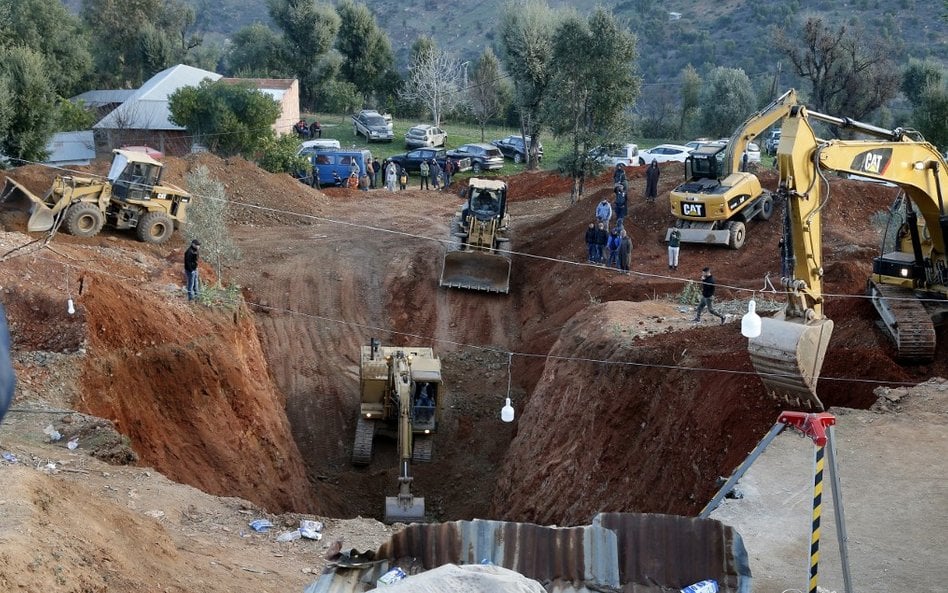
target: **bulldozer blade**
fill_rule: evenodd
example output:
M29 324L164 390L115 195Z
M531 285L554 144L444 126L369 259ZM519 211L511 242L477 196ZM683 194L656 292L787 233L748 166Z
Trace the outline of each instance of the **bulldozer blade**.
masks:
M30 206L31 214L27 224L27 231L32 232L47 231L51 229L54 223L54 211L46 204L44 200L31 192L18 182L8 177L7 176L3 190L0 193L4 202L18 198L26 198L31 202Z
M748 349L752 363L769 393L777 399L798 407L822 411L824 407L816 393L817 383L833 328L833 322L827 318L809 324L770 318L762 318L761 335L748 341Z
M401 523L424 522L425 518L425 501L423 497L412 497L394 496L385 498L385 509L384 522L388 524L399 522Z
M445 254L440 282L441 287L462 288L501 293L509 293L511 262L509 258L485 252L473 251L455 251Z

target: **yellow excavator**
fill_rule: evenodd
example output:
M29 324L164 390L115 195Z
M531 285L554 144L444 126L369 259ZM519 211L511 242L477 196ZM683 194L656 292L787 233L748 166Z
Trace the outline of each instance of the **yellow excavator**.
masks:
M507 212L507 186L503 181L474 178L470 178L467 190L465 206L455 215L452 234L459 241L456 249L445 254L440 282L440 286L504 293L509 293L511 262L507 249L509 245L509 216Z
M143 152L115 149L111 166L106 178L69 175L58 175L43 198L36 196L14 179L7 177L5 186L0 195L4 199L22 197L28 198L31 215L26 226L29 232L48 231L59 223L66 232L75 236L88 238L97 235L106 224L117 229L134 229L139 241L160 245L170 239L175 229L186 222L186 208L192 196L184 190L173 185L161 183L162 163Z
M425 498L412 496L412 462L427 462L431 460L434 434L438 427L444 396L440 359L435 357L431 348L382 346L379 340L372 338L369 345L361 347L360 378L361 403L353 450L352 462L356 465L368 465L371 461L375 435L387 435L396 439L399 464L398 493L385 499L385 523L425 521Z
M916 132L904 129L889 130L850 120L809 111L803 106L794 106L784 121L777 154L780 175L778 195L786 200L782 254L783 285L788 301L783 311L773 318L763 318L760 336L749 340L750 359L770 394L801 407L824 409L816 393L816 384L834 325L824 314L821 212L831 197L824 172L833 171L894 184L900 188L905 221L893 248L875 258L867 291L904 363L932 361L935 351L935 324L940 324L948 313L948 210L943 193L948 184L945 158ZM872 136L871 140L822 140L817 137L810 121L820 121L835 127Z
M770 127L784 118L797 103L796 92L791 89L749 118L736 130L727 143L710 143L694 150L685 162L687 180L670 192L670 208L682 242L726 245L738 250L745 244L747 223L754 219L769 220L774 213L774 202L770 192L762 189L759 179L752 173L741 170L743 156L749 142ZM666 242L670 237L673 227L666 231Z

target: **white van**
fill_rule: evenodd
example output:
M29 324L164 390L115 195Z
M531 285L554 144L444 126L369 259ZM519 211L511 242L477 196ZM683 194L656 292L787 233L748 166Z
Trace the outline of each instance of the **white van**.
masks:
M627 166L634 166L639 164L639 152L636 144L630 143L613 147L598 147L590 151L590 156L595 159L603 165L612 166L618 165Z

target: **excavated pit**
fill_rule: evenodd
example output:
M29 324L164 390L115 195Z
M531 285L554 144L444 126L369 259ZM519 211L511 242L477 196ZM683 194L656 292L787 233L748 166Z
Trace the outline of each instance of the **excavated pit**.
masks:
M225 274L240 285L247 305L234 310L193 309L178 292L181 239L159 248L138 244L128 234L108 232L88 241L57 235L60 253L8 259L1 276L17 349L84 352L75 408L115 421L146 465L208 492L240 496L276 511L316 512L338 516L382 516L383 499L396 491L394 444L380 441L371 465L355 469L349 461L358 407L358 348L376 336L386 344L430 344L442 358L449 399L431 463L417 465L415 487L434 519L447 520L483 517L577 526L600 511L647 511L694 515L713 494L718 476L729 474L774 422L781 408L767 397L751 366L738 323L690 325L691 310L680 311L673 299L709 264L720 284L760 288L765 272L776 272L780 217L750 224L743 250L683 246L679 271L669 275L662 238L669 222L667 193L683 175L679 165L663 166L658 202L642 202L643 170L630 168L632 269L641 275L514 255L509 296L439 288L443 244L459 200L455 193L334 190L318 193L284 176L271 176L243 161L203 155L195 160L170 159L166 180L183 186L186 170L201 163L225 183L234 205L228 219L245 258ZM820 398L829 406L869 407L876 384L846 380L913 381L947 371L944 355L927 367L899 367L867 300L830 297L826 311L836 324L820 383ZM569 206L569 182L549 173L526 173L510 179L513 251L585 264L583 234L601 197L612 194L610 173L586 184L586 196ZM894 189L835 180L825 218L826 291L861 296L879 238L869 219L892 201ZM84 280L78 315L65 320L63 269L74 290ZM38 192L48 183L48 171L27 167L11 174ZM717 301L736 315L749 295L722 288ZM503 424L498 416L508 391L508 371L517 421ZM17 230L24 217L5 212L6 229ZM766 171L763 184L773 186L774 174Z

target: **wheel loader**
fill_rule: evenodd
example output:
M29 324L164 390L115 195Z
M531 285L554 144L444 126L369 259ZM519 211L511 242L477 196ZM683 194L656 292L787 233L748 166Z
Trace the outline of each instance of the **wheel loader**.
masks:
M80 237L94 237L106 224L115 229L134 229L139 240L147 243L160 244L170 239L174 230L186 221L186 208L191 199L190 193L174 186L160 183L163 164L143 152L113 149L113 159L107 178L67 175L57 176L45 196L41 199L9 176L1 195L7 198L23 197L29 201L31 214L26 227L29 232L47 231L60 224L67 233Z
M452 224L452 234L458 241L456 249L445 254L440 282L440 286L503 293L509 293L511 261L506 251L509 245L509 217L507 213L507 186L503 181L471 178L467 189L465 205L458 211Z
M382 346L379 340L372 338L368 346L362 346L360 364L360 387L361 399L351 462L356 465L368 465L371 461L375 437L380 435L392 437L396 440L399 466L398 491L396 495L385 499L385 523L425 521L425 498L412 496L411 485L413 480L411 470L412 462L430 462L433 449L433 436L438 426L444 398L440 359L435 356L431 348Z
M750 338L748 347L751 361L769 392L777 398L802 407L824 409L815 388L834 325L825 315L823 287L824 268L821 238L821 211L830 199L826 170L891 183L902 189L899 201L905 217L892 249L884 242L882 253L874 259L866 290L903 362L929 362L935 357L936 337L935 326L948 318L948 203L948 171L944 157L916 132L903 129L888 130L851 120L808 111L804 106L795 106L783 122L777 156L780 175L778 193L786 202L781 261L785 276L780 280L788 302L776 317L762 319L760 336ZM811 119L876 138L868 140L822 140L816 136Z
M674 228L679 229L681 242L727 245L733 249L740 249L745 243L748 222L755 219L770 220L774 210L773 196L762 188L759 180L754 174L741 170L742 158L749 142L769 127L783 119L797 102L796 91L790 90L750 117L738 128L727 143L710 143L693 151L685 163L687 181L670 192L671 214L676 217ZM666 231L666 242L670 237L673 227Z

